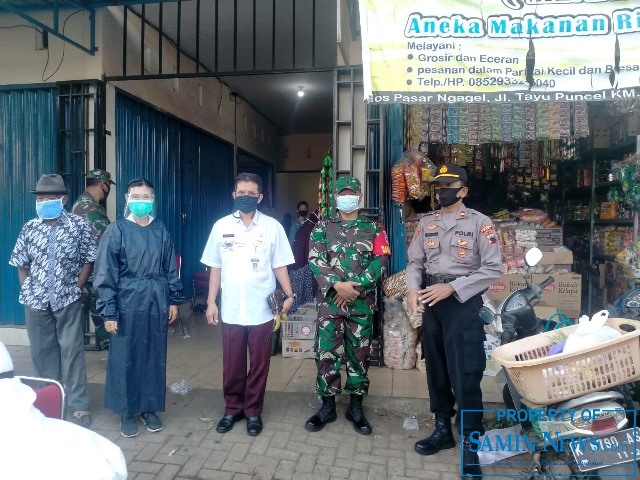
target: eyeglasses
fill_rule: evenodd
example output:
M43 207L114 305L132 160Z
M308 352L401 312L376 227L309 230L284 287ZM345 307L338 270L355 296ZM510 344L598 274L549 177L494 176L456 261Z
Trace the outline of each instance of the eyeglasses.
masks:
M153 194L146 194L142 195L136 194L129 194L131 195L127 195L127 198L132 201L138 201L142 200L147 201L155 199Z

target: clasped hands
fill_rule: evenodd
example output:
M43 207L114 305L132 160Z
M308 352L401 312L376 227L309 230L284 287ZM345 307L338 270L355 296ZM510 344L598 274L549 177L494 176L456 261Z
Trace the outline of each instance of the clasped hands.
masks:
M350 303L360 296L360 291L355 287L360 287L360 283L352 281L344 281L346 282L339 281L332 286L336 293L334 299L336 306L343 309Z
M408 303L414 315L425 311L425 305L432 306L449 297L455 292L454 288L448 283L438 283L419 290L413 289L408 292Z

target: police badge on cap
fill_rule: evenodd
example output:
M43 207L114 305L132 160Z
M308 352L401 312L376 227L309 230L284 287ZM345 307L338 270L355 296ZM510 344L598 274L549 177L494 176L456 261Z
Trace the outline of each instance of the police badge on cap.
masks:
M431 180L431 182L448 183L446 184L453 183L459 181L467 182L468 178L467 173L465 169L454 164L444 164L437 169L436 174Z

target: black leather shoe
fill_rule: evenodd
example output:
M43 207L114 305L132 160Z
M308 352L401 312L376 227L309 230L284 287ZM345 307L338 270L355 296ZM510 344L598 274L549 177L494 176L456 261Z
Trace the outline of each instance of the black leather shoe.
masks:
M217 433L226 433L230 431L233 427L235 423L245 417L242 413L239 413L235 415L225 414L222 418L218 423L216 429Z
M337 419L335 396L322 397L322 406L316 414L309 418L305 424L305 429L311 432L317 432L323 429L326 424L333 422Z
M482 480L482 472L477 451L472 451L469 436L463 437L462 450L462 475L471 477L475 480Z
M436 423L434 432L428 437L417 442L413 447L418 454L427 456L435 454L441 450L455 447L455 441L451 429L451 423L449 418L440 417L436 417Z
M263 428L263 424L262 420L260 416L253 417L247 417L247 431L248 435L253 436L257 436L262 432Z
M368 435L372 433L372 428L364 415L362 408L362 396L352 394L351 397L349 407L345 415L346 419L353 424L354 430L358 433L364 435Z

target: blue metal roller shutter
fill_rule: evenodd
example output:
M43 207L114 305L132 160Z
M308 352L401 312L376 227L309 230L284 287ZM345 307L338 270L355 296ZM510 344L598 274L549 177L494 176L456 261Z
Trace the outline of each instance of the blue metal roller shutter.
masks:
M156 186L156 206L158 217L164 221L172 236L176 249L183 259L182 275L185 297L190 298L192 289L191 278L193 272L204 269L200 259L214 221L229 213L232 206L231 192L233 188L233 149L231 145L148 106L119 91L116 98L116 172L118 218L122 217L125 203L124 196L127 182L136 177L146 177Z
M126 95L118 92L116 98L116 182L117 196L116 205L118 218L122 218L124 212L126 187L127 183L134 178L145 177L155 186L155 206L157 215L166 225L171 235L177 251L180 251L180 181L179 177L180 153L180 124L177 120Z
M205 266L199 262L214 221L230 213L232 208L233 172L233 149L231 145L193 128L185 126L182 130L181 143L182 180L183 186L182 212L186 214L182 235L182 251L183 263L182 274L185 296L190 297L192 289L191 280L193 272L203 270Z
M19 286L16 268L7 264L20 231L24 223L35 216L34 197L30 192L35 186L39 177L44 173L60 173L57 164L57 143L56 139L57 125L56 102L57 98L56 89L52 87L41 86L30 88L22 88L0 89L0 176L2 183L0 190L0 211L3 217L0 241L0 325L25 325L23 306L18 303Z

